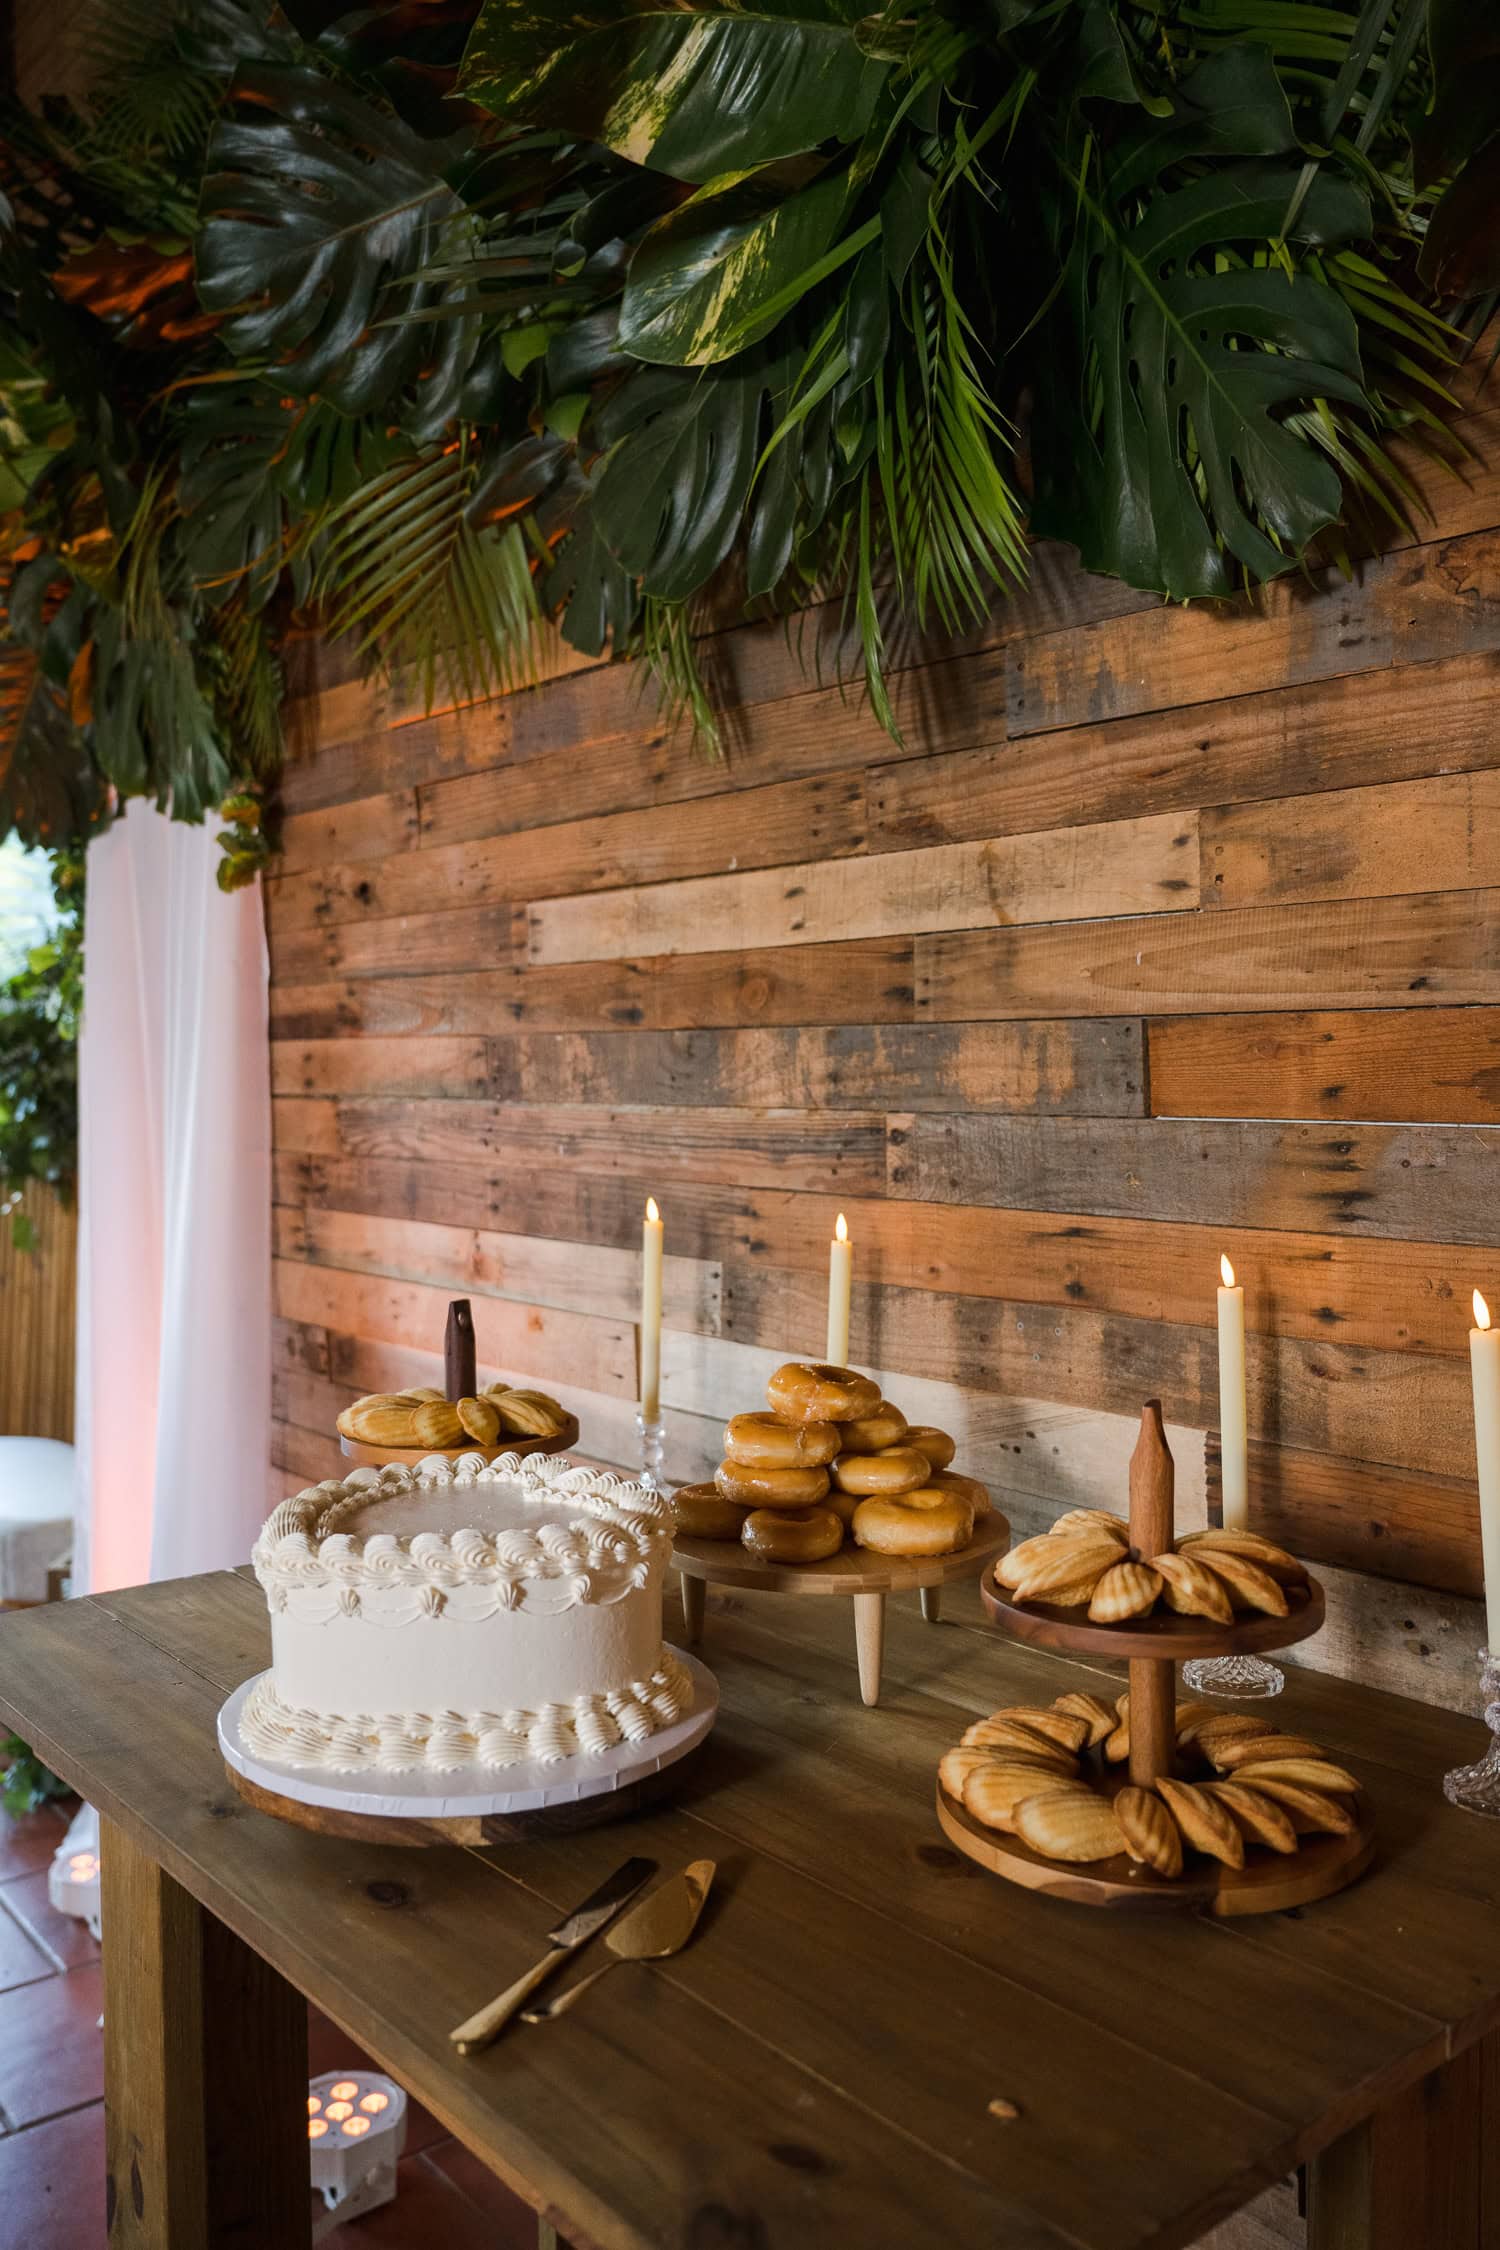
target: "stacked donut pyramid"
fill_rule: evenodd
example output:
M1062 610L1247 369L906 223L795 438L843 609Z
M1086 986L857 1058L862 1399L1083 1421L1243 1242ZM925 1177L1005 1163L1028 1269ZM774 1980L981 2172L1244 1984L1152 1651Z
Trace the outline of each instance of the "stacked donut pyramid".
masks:
M938 1428L909 1425L902 1411L883 1398L873 1380L846 1367L792 1362L779 1368L768 1383L768 1410L735 1415L725 1428L725 1456L712 1483L684 1486L675 1495L678 1531L686 1536L739 1542L760 1559L784 1565L826 1561L851 1539L855 1545L883 1555L936 1558L968 1547L977 1521L991 1512L988 1491L980 1482L952 1472L953 1439Z
M981 1825L1016 1837L1044 1858L1066 1862L1098 1862L1121 1854L1168 1881L1184 1874L1194 1853L1242 1870L1249 1847L1291 1855L1307 1835L1350 1835L1357 1826L1358 1781L1311 1740L1280 1732L1255 1715L1219 1712L1204 1703L1185 1703L1176 1710L1177 1764L1193 1778L1163 1775L1149 1789L1130 1785L1109 1792L1107 1769L1129 1757L1129 1696L1112 1703L1094 1694L1073 1691L1048 1706L1011 1706L975 1723L939 1763L940 1786ZM1094 1778L1086 1766L1096 1750L1104 1764Z
M1104 1509L1075 1509L1058 1518L1049 1531L1022 1542L996 1564L994 1577L1016 1603L1038 1602L1065 1608L1085 1607L1092 1623L1123 1624L1147 1616L1161 1603L1175 1613L1201 1616L1227 1626L1237 1611L1255 1611L1282 1618L1289 1614L1288 1594L1305 1591L1309 1578L1303 1565L1283 1549L1250 1530L1212 1529L1185 1535L1166 1552L1143 1557L1131 1547L1128 1524Z

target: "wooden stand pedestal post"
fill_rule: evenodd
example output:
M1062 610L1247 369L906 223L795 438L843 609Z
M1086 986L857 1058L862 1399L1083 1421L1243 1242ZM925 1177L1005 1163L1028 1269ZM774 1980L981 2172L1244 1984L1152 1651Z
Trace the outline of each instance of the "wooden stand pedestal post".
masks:
M1143 1408L1141 1430L1129 1469L1129 1519L1131 1547L1144 1558L1167 1552L1174 1540L1175 1468L1165 1439L1160 1402L1152 1399ZM1132 1784L1149 1791L1162 1774L1171 1775L1175 1743L1175 1663L1137 1658L1129 1662L1129 1765Z

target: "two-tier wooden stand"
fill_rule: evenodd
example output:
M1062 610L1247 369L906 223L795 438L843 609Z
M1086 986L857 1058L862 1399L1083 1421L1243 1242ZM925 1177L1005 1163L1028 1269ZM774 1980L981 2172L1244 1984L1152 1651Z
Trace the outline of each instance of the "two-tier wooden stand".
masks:
M1166 1909L1190 1907L1222 1917L1278 1911L1328 1895L1353 1881L1371 1861L1374 1845L1370 1812L1363 1796L1354 1801L1358 1825L1350 1835L1305 1837L1294 1854L1282 1855L1251 1845L1243 1871L1196 1857L1180 1878L1161 1878L1122 1855L1105 1861L1078 1864L1049 1861L1014 1836L982 1826L938 1785L938 1818L952 1844L982 1865L1025 1887L1095 1906ZM1252 1615L1222 1626L1208 1619L1160 1612L1124 1626L1099 1624L1052 1604L1014 1602L989 1573L980 1588L989 1617L1018 1638L1058 1652L1128 1660L1129 1766L1104 1766L1098 1782L1106 1792L1129 1783L1148 1790L1178 1770L1176 1739L1176 1667L1179 1661L1285 1648L1313 1635L1325 1620L1323 1589L1311 1580L1303 1593L1288 1589L1289 1616ZM1142 1560L1171 1550L1174 1538L1174 1466L1165 1438L1159 1401L1143 1408L1141 1434L1130 1465L1129 1544Z

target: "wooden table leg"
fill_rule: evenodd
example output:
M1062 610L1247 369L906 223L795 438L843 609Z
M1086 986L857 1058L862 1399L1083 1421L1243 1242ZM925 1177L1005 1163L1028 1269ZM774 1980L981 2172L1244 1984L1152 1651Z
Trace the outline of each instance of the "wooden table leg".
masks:
M689 1648L697 1648L702 1641L706 1610L707 1582L684 1571L678 1572L683 1614L685 1642Z
M1308 2250L1500 2250L1500 2159L1495 2144L1500 2121L1500 2033L1473 2044L1448 2063L1394 2097L1308 2164Z
M941 1612L942 1588L939 1584L918 1589L922 1616L927 1623L940 1622Z
M863 1592L852 1595L860 1686L863 1701L868 1707L877 1704L881 1687L886 1596L883 1592Z
M299 1994L107 1819L101 1825L108 2229L111 2250L297 2250L310 2242L310 2194L306 2136L307 2006Z

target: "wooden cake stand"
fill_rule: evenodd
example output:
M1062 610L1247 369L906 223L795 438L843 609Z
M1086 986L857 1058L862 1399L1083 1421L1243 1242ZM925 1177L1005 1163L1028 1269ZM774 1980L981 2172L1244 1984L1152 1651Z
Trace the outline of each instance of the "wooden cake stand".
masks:
M1015 1836L980 1824L938 1784L936 1812L945 1834L958 1850L1012 1883L1083 1904L1112 1908L1203 1911L1220 1918L1279 1911L1327 1896L1358 1878L1374 1855L1371 1811L1363 1794L1352 1800L1357 1825L1349 1835L1309 1836L1286 1856L1252 1845L1242 1871L1205 1859L1168 1880L1122 1855L1080 1864L1049 1860ZM1096 1783L1107 1795L1128 1784L1147 1790L1176 1771L1176 1662L1284 1648L1313 1635L1324 1621L1323 1589L1313 1581L1302 1595L1288 1594L1290 1613L1285 1619L1258 1614L1221 1626L1208 1619L1163 1612L1123 1626L1092 1623L1077 1612L1042 1603L1018 1604L987 1574L980 1591L987 1612L1003 1629L1037 1646L1082 1656L1124 1658L1129 1663L1129 1767L1110 1768L1101 1758ZM1174 1539L1174 1473L1157 1400L1143 1409L1142 1432L1131 1462L1129 1527L1131 1548L1144 1557L1168 1551Z
M578 1442L580 1426L576 1416L569 1415L562 1429L552 1436L510 1439L493 1446L469 1443L457 1448L427 1447L372 1447L341 1435L339 1441L341 1453L356 1464L377 1467L391 1465L415 1465L424 1460L436 1457L452 1461L475 1453L488 1462L509 1454L523 1457L539 1453L566 1453Z
M757 1558L735 1542L678 1536L672 1559L680 1577L686 1643L694 1649L702 1642L708 1586L800 1596L845 1597L853 1601L856 1648L861 1694L867 1707L877 1704L881 1684L886 1598L891 1593L919 1589L923 1617L932 1623L940 1617L940 1587L950 1580L976 1577L1008 1550L1011 1529L1005 1517L994 1511L982 1521L967 1547L943 1557L902 1559L848 1546L820 1563L776 1565Z

